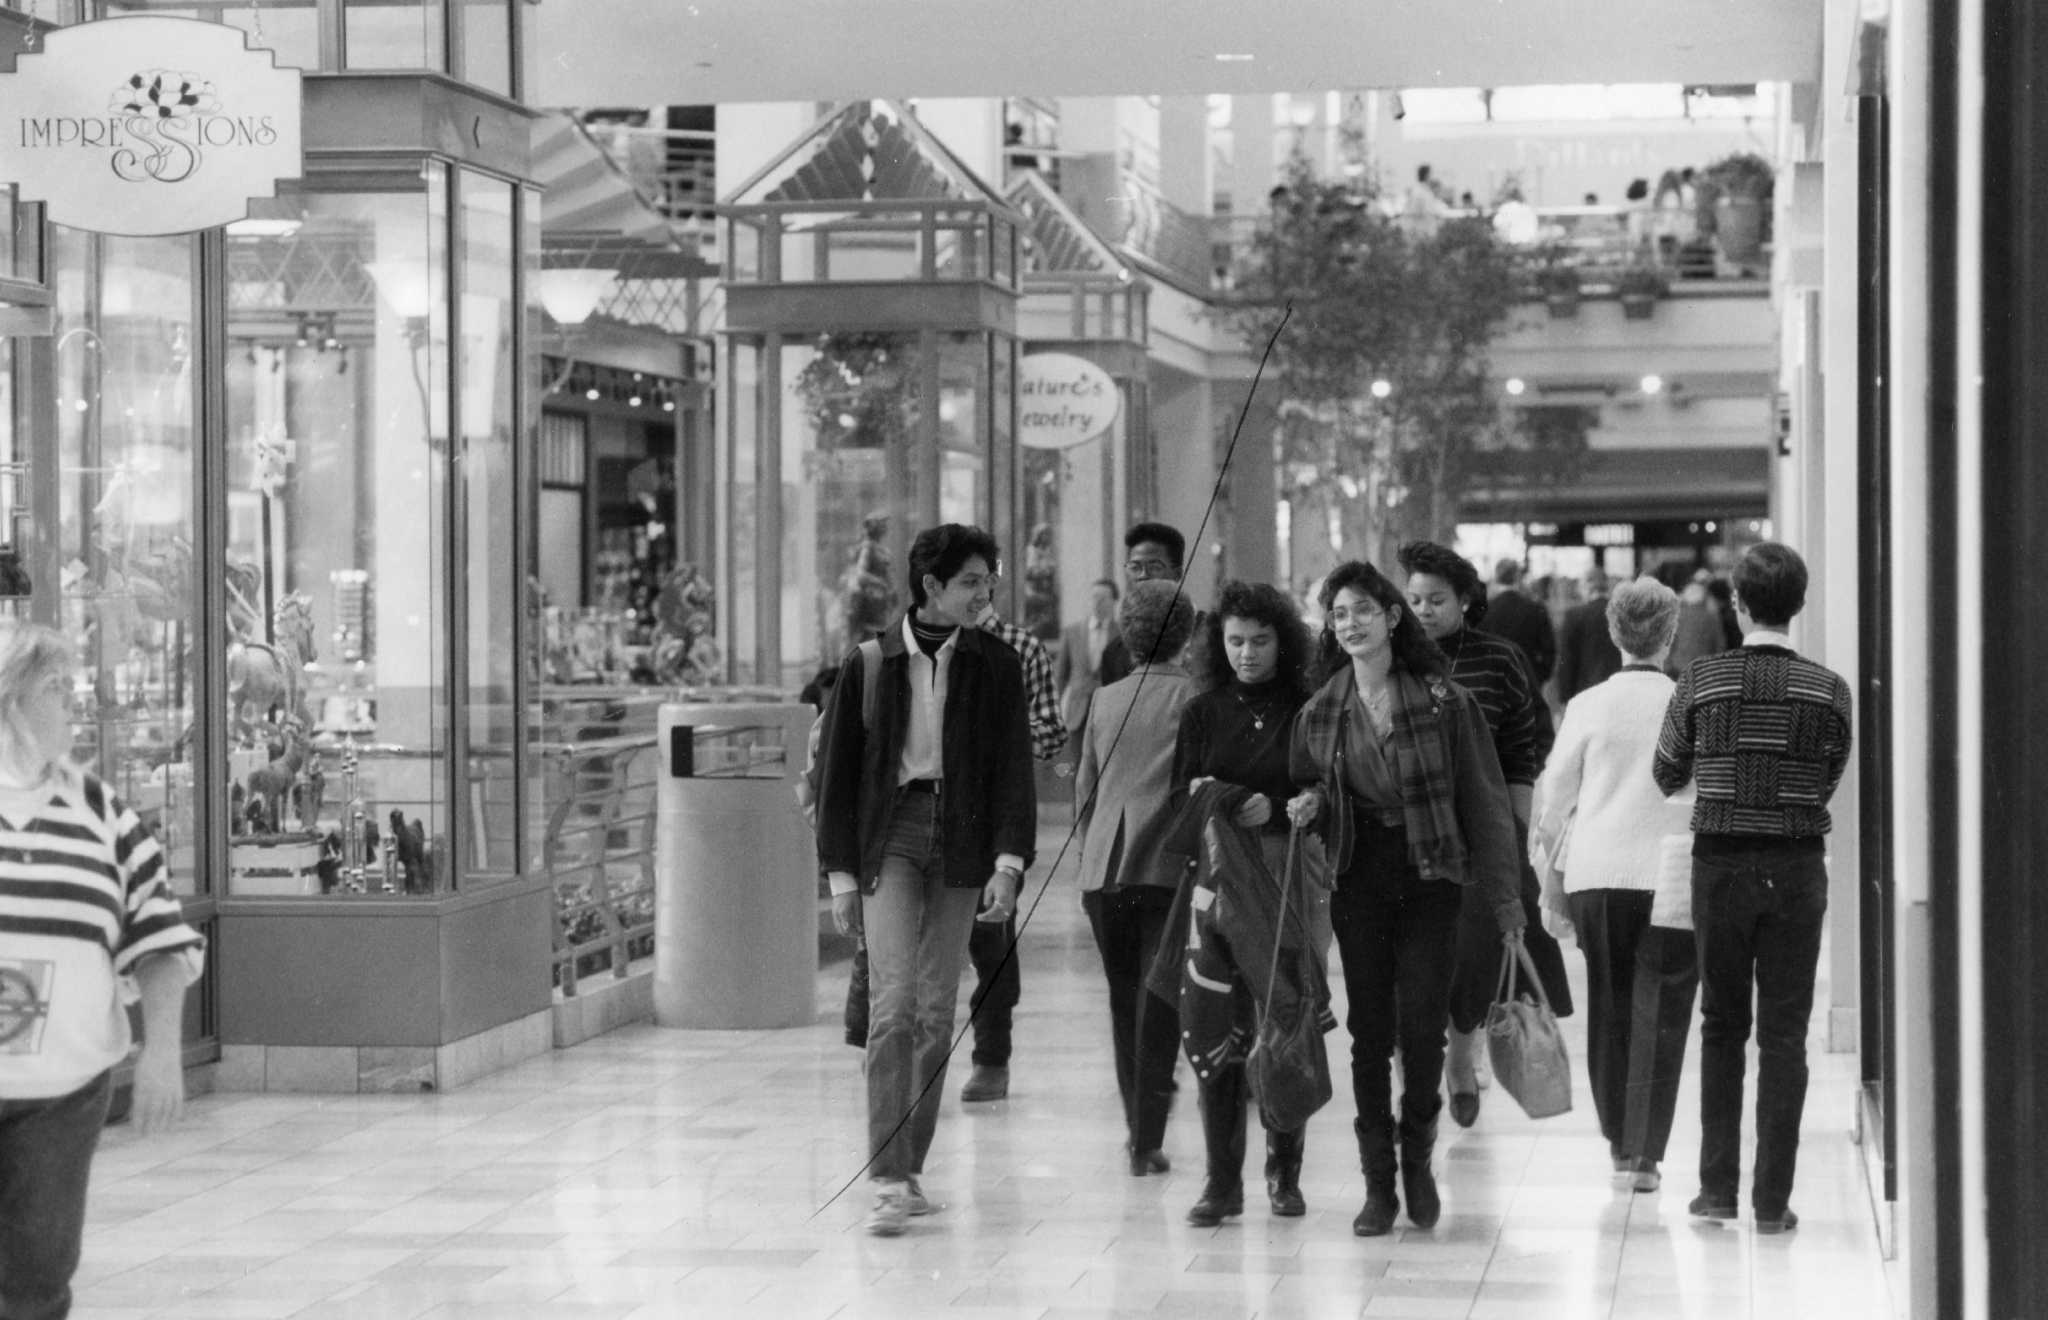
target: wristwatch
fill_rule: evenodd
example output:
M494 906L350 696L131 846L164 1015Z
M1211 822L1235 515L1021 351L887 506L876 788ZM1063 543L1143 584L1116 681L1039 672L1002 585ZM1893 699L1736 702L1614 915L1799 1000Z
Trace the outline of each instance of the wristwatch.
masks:
M996 869L999 874L1007 875L1014 881L1021 883L1023 872L1019 869L1005 865L999 865Z

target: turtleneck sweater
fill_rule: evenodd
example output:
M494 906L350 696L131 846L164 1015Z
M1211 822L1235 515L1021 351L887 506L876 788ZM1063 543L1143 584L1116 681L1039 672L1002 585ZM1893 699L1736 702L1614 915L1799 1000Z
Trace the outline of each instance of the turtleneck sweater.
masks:
M1192 779L1210 777L1264 794L1282 805L1296 792L1289 772L1288 749L1294 714L1306 700L1306 694L1276 679L1252 686L1234 680L1191 699L1183 711L1176 747L1173 780L1176 797L1184 796ZM1265 828L1282 833L1288 828L1284 813L1276 810Z

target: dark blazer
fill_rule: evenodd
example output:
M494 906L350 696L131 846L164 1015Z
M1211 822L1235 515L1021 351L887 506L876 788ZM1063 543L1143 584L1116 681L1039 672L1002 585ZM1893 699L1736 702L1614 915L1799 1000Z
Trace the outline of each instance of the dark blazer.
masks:
M1021 664L1013 649L976 628L963 628L954 644L940 738L944 773L940 819L942 874L949 887L978 888L988 882L999 854L1012 853L1029 864L1033 856L1036 824L1035 781ZM817 837L820 868L854 874L864 894L872 894L879 877L910 713L909 660L900 619L880 634L882 657L874 713L875 737L869 737L862 718L864 668L850 651L828 700L820 744Z
M1538 689L1550 679L1557 665L1557 638L1548 608L1517 590L1504 590L1490 600L1480 629L1519 645L1529 662Z
M1101 660L1098 675L1099 685L1106 686L1128 676L1135 667L1127 646L1120 633L1111 639L1105 647Z
M1567 613L1560 630L1557 676L1559 701L1563 703L1620 670L1623 660L1609 633L1606 615L1608 597L1603 595L1571 608Z

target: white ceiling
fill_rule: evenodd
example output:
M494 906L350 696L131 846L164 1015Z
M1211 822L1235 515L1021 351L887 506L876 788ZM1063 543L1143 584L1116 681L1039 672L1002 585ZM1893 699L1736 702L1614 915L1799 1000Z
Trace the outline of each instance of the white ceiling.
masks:
M1552 83L1812 81L1818 74L1823 0L543 0L533 12L535 103L553 106L689 104L847 99L870 96L1059 96L1339 90L1407 86L1504 86Z

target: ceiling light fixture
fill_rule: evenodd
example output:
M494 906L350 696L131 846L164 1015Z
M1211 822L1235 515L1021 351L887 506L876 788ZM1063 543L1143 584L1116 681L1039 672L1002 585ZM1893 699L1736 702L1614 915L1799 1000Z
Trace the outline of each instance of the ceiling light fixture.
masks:
M1504 387L1507 394L1518 397L1524 394L1526 389L1526 383L1518 376L1507 380Z
M1664 383L1661 377L1653 374L1643 376L1640 382L1641 392L1646 395L1654 395L1660 393L1664 387Z
M1243 63L1254 62L1256 58L1255 54L1249 53L1218 53L1214 55L1215 62L1230 63Z

